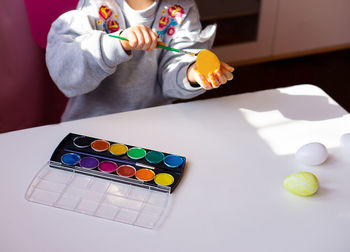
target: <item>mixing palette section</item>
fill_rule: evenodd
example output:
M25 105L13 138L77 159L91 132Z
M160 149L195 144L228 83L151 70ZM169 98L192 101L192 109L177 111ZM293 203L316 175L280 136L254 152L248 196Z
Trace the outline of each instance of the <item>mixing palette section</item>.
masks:
M63 139L54 152L50 160L50 166L56 168L67 170L125 183L161 191L173 191L179 183L183 174L186 161L186 158L181 156L153 150L95 138L71 133Z

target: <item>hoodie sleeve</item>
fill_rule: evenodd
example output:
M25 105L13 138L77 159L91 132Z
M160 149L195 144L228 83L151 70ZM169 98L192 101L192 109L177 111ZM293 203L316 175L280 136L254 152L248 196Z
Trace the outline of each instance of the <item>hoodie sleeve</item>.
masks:
M170 20L177 20L178 26L173 29L174 34L170 36L172 30L164 31L162 32L164 41L167 46L180 49L193 49L192 52L197 52L201 49L207 49L212 47L215 36L216 29L216 25L210 25L203 30L200 21L198 9L194 1L181 1L181 5L174 5L175 7L184 9L183 10L184 17L182 21L180 15ZM159 70L159 78L163 86L163 92L165 96L182 99L189 99L199 95L206 91L200 87L192 87L187 78L187 70L190 65L195 62L195 56L163 50L163 55L160 61Z
M87 93L98 87L102 80L116 71L118 64L129 60L132 57L126 53L122 47L119 40L114 39L110 37L101 30L96 30L95 19L91 14L91 8L83 8L67 12L59 17L52 25L48 35L48 39L46 51L46 63L50 74L53 80L61 91L68 97L72 97ZM98 13L98 8L93 11Z

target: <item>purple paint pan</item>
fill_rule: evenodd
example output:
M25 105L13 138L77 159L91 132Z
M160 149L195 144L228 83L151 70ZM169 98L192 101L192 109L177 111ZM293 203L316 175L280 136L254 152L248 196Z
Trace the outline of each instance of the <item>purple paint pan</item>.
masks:
M93 157L85 157L80 160L80 166L83 168L90 169L94 169L98 167L99 166L99 162L98 159L97 159Z

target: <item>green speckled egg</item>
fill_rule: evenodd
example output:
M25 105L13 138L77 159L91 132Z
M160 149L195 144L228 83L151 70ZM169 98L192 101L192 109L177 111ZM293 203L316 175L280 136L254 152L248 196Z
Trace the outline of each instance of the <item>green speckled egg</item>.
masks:
M313 174L309 172L298 172L300 173L292 174L285 178L283 184L286 189L292 193L301 196L310 196L316 193L318 189L319 185L317 177Z

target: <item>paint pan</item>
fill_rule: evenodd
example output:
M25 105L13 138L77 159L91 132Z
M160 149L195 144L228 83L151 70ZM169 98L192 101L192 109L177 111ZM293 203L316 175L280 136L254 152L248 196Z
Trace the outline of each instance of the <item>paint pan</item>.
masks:
M155 183L159 185L165 186L169 186L169 185L173 184L174 181L174 177L171 175L167 173L160 173L156 175L154 179Z
M117 164L111 161L103 161L99 164L98 169L103 172L111 173L115 172L118 166Z
M145 149L137 147L132 147L134 148L129 149L127 153L128 157L130 157L132 159L136 160L141 159L145 157L146 153Z
M153 180L153 179L155 175L155 174L152 170L146 169L141 169L137 171L136 172L135 177L138 179L142 181L149 181Z
M126 145L117 143L118 144L112 144L109 149L109 152L114 155L119 156L126 154L128 150L128 147Z
M78 164L81 159L81 158L78 154L72 153L68 153L64 154L61 158L61 162L64 164L69 165L74 165Z
M122 165L118 167L116 171L119 176L124 177L132 177L136 174L136 170L133 166L129 165Z
M110 145L108 141L104 140L96 140L91 143L91 148L96 151L99 152L105 151L109 149Z
M79 136L75 138L74 138L73 142L76 147L81 148L86 148L90 146L92 141L91 140L90 138L83 136Z
M174 155L169 155L164 158L164 162L166 165L167 166L171 168L175 168L181 166L183 164L183 160L180 156Z
M89 169L94 169L98 167L99 165L99 160L97 158L91 157L83 157L80 161L80 165L82 168Z
M157 164L163 161L164 158L164 154L162 152L154 151L150 151L146 154L145 158L149 163L153 164Z

